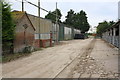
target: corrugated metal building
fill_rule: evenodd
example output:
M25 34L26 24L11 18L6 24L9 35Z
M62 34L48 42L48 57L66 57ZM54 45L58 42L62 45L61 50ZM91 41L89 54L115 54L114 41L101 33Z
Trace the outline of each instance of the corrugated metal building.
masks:
M75 34L80 34L82 32L80 30L76 29L73 27L69 27L64 24L60 23L62 24L59 24L59 41L66 40L70 40L74 39Z
M36 30L35 33L35 43L37 47L41 47L39 46L44 47L51 46L51 34L52 28L53 24L52 26L52 21L51 21L47 19L40 18L37 16L32 15L28 14L29 17L32 23ZM39 18L40 20L40 28L39 25ZM39 34L40 36L40 42L39 39Z
M65 25L64 24L60 24L59 29L59 41L63 41L64 39L64 27Z
M65 25L64 30L64 40L71 40L72 38L72 28L66 27Z
M59 41L59 31L60 25L58 24L57 23L57 27L55 23L52 23L52 28L51 32L52 38L52 43L55 44Z

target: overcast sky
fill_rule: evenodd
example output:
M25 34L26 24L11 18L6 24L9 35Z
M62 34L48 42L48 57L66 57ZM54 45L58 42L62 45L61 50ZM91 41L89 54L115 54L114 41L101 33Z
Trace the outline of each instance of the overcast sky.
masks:
M56 7L56 2L58 2L58 7L61 11L62 15L63 15L61 20L64 21L68 11L71 9L72 9L76 12L80 12L80 10L84 10L86 12L88 19L89 24L94 27L95 26L97 26L99 22L101 22L105 20L110 21L112 20L117 21L118 17L118 1L120 0L41 0L41 7L49 11L54 11ZM33 6L28 3L25 2L25 8L24 10L28 13L35 15L38 15L38 10L37 8ZM21 1L23 0L9 0L9 1L12 6L12 10L21 10ZM41 10L41 17L43 17L44 18L47 13L48 12L45 12ZM27 0L37 5L37 1L39 0Z

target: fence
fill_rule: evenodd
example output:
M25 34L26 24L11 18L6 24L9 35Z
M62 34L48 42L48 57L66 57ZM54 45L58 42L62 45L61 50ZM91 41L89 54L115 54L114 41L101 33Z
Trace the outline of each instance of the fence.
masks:
M119 46L119 36L102 36L103 39L108 42L117 47Z

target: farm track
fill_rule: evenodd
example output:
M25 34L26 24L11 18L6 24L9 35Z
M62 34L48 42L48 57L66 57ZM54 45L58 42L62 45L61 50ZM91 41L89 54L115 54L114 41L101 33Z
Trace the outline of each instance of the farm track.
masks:
M118 52L117 48L111 47L102 40L101 39L97 39L89 38L90 39L80 40L63 41L62 40L61 45L57 45L54 47L47 48L40 51L33 52L32 55L27 57L18 59L18 60L7 63L5 63L2 65L3 73L3 77L6 78L52 78L53 80L57 78L114 78L118 77L118 54L117 56Z

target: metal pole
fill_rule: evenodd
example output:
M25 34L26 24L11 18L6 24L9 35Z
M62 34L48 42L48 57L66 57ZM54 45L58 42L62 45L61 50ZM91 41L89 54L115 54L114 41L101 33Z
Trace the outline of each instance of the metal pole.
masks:
M58 24L57 12L57 1L56 3L56 44L58 41L58 28L57 24Z
M39 48L40 46L40 0L38 0L38 7L39 5L38 10L38 14L39 18L38 21L39 33Z
M24 11L24 4L23 0L22 1L22 11Z

